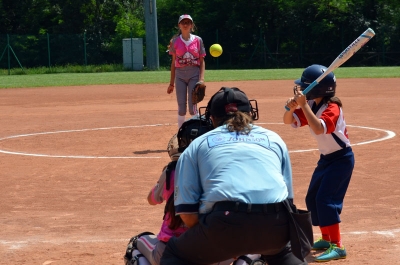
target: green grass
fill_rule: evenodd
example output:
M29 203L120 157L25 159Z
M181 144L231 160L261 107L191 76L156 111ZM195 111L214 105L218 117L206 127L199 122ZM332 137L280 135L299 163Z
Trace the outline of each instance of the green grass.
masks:
M89 73L80 72L81 67L72 73L70 68L65 69L66 72L60 72L60 69L51 71L47 68L34 71L32 70L23 72L21 69L13 69L8 76L8 70L0 69L0 88L16 88L37 87L60 86L94 85L113 84L134 84L157 83L169 83L170 73L168 70L151 71L123 71L110 67L110 69L102 69L98 67L91 68ZM205 77L205 82L218 81L234 81L257 80L293 80L300 77L303 69L258 69L254 70L206 70ZM341 67L334 71L337 78L387 78L400 77L400 67Z

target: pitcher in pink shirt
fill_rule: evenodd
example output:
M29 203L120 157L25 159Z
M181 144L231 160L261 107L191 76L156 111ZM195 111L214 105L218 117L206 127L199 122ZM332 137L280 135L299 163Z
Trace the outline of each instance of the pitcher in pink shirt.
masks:
M168 52L172 57L170 73L170 82L167 91L168 94L172 93L175 86L178 106L178 128L182 125L185 120L187 109L188 109L191 116L198 114L197 105L192 103L192 92L197 82L204 82L205 66L204 58L206 55L205 47L202 38L191 33L195 31L195 25L191 16L186 14L179 16L178 23L179 32L171 38Z

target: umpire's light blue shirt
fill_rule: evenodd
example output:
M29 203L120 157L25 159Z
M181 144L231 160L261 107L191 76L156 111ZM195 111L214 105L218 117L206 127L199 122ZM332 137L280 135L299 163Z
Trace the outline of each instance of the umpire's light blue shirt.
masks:
M188 213L207 213L211 211L215 202L224 201L236 201L255 204L260 204L280 202L287 198L293 198L291 163L286 145L278 134L259 126L254 125L249 135L240 135L227 131L226 126L219 127L195 139L181 155L177 164L175 176L175 205L177 214Z

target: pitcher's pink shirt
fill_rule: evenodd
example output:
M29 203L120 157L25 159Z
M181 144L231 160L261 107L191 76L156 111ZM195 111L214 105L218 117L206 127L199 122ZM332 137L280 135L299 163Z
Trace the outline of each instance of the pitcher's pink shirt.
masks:
M175 67L179 68L187 66L200 66L200 57L205 57L206 53L204 45L202 40L199 36L191 34L189 45L183 41L180 35L173 39L169 51L169 55L175 54L176 56L175 63Z
M164 201L168 201L168 199L172 194L174 190L174 180L175 170L171 171L169 190L166 189L166 170L164 170L159 180L153 189L152 188L150 199L153 204L160 204ZM189 228L185 226L180 227L174 231L169 228L170 221L170 217L169 213L166 213L165 217L162 224L161 229L157 236L160 241L167 242L173 236L178 237L184 232Z

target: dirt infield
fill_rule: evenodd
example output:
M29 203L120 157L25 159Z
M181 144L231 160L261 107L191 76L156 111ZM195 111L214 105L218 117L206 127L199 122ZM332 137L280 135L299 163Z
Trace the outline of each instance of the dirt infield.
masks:
M158 232L163 212L163 205L154 206L147 205L146 195L158 178L162 168L169 160L166 150L167 142L177 129L175 95L167 95L165 84L150 85L133 85L14 89L0 89L0 264L119 264L123 264L123 256L129 237L143 231ZM398 103L400 78L387 79L339 79L337 94L342 100L349 133L356 159L356 165L343 210L341 229L348 256L345 260L333 261L329 264L400 264L400 190L399 165L400 133ZM204 106L213 93L223 86L235 86L244 90L251 99L257 99L260 112L259 124L280 134L287 144L291 153L296 204L302 208L310 177L319 155L314 141L306 128L295 130L281 123L285 100L291 96L293 83L289 81L264 81L208 83ZM310 264L314 263L313 258L317 253L313 253L307 258ZM314 229L315 235L319 235L318 229Z

